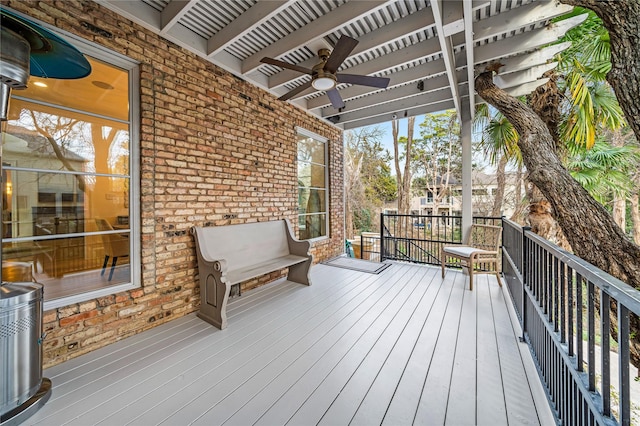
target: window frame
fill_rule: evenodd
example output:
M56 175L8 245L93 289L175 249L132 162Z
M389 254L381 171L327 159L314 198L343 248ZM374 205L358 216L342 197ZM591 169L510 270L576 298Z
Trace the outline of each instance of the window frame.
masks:
M303 240L312 242L331 238L330 233L330 198L329 165L329 152L328 147L329 143L329 139L301 127L296 127L296 133L297 139L300 136L313 139L324 144L324 174L325 206L326 210L324 211L325 217L325 223L326 235L319 236L313 238L305 239ZM300 188L297 184L298 180L298 175L297 168L299 159L298 156L298 139L296 142L296 180L297 194ZM299 224L301 214L299 213L300 209L300 206L296 200L296 215L297 223ZM297 226L297 237L301 239L299 226ZM304 216L308 216L308 214L304 214Z
M128 119L129 131L129 225L130 253L129 257L130 271L130 282L105 287L55 299L44 301L42 310L50 310L130 290L141 287L140 215L140 169L134 165L140 164L140 120L139 116L140 104L140 98L139 63L130 58L86 40L53 26L34 19L39 24L65 39L83 53L105 63L119 68L127 72L129 77L129 114ZM12 91L11 98L21 99L29 102L44 103L20 96L20 91ZM77 234L83 236L95 234L89 231ZM4 242L12 239L0 237L0 241ZM91 115L95 115L88 111L79 111ZM69 234L69 238L77 235ZM52 106L58 108L57 104Z

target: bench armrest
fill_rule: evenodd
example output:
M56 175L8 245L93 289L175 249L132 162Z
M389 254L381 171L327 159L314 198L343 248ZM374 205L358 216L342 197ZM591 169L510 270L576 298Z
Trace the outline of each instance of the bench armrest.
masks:
M297 239L293 234L291 226L289 220L285 218L284 220L286 225L287 231L287 239L290 253L295 255L307 257L312 259L313 257L310 251L311 245L309 241L302 241Z

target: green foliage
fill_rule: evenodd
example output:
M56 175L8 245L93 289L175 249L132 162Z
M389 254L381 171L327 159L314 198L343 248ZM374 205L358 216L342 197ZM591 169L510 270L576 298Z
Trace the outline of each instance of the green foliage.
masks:
M611 146L605 139L599 138L591 149L575 146L571 147L567 167L571 174L596 200L602 204L608 203L613 195L624 196L633 188L633 182L630 178L632 171L637 169L640 162L640 150L637 145L629 144L617 147Z
M606 75L611 68L610 57L610 42L608 33L599 18L591 11L582 9L575 13L588 13L588 17L584 23L568 32L561 41L572 41L572 46L564 52L558 55L558 70L565 76L559 83L561 90L567 90L567 101L564 109L566 114L561 127L561 136L566 145L584 146L589 149L596 143L598 127L614 130L624 126L624 115L611 88L606 81Z
M437 193L442 193L444 187L451 183L451 178L461 179L462 171L461 139L460 134L460 126L455 110L449 110L441 113L425 115L424 121L420 124L419 138L415 138L412 159L412 168L415 178L413 183L425 186L414 189L423 193L427 190Z
M357 162L359 169L359 178L363 186L366 197L376 205L396 199L397 190L395 180L391 174L389 163L391 159L389 152L382 146L381 141L384 132L376 127L372 129L361 129L354 131L345 132L345 147L347 154Z
M353 131L345 132L345 198L347 217L348 233L368 230L376 227L377 212L384 203L396 199L397 191L395 178L391 176L389 164L390 154L382 147L381 140L384 132L378 127L364 128Z
M379 174L376 179L372 179L370 187L365 188L365 193L367 197L379 200L383 203L386 203L395 200L397 197L397 182L394 176L391 175L391 170L388 164L383 164L379 169Z
M369 232L374 230L374 224L372 218L374 213L369 209L361 209L354 212L354 219L353 217L354 228L359 230L362 232Z
M502 156L506 157L510 163L519 164L522 162L521 154L518 145L519 135L513 126L497 109L492 116L487 104L483 104L476 109L476 113L474 119L474 128L476 132L481 132L481 139L478 146L484 153L493 165L497 165Z

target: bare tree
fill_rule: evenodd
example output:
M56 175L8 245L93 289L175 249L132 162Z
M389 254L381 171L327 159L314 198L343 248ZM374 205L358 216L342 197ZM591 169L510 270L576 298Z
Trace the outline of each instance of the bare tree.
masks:
M394 147L394 161L396 173L398 196L397 206L399 214L406 214L410 213L411 188L411 163L412 153L415 122L415 117L408 117L407 133L404 156L405 163L403 168L400 167L400 151L399 146L402 141L399 135L399 119L392 119L392 132Z

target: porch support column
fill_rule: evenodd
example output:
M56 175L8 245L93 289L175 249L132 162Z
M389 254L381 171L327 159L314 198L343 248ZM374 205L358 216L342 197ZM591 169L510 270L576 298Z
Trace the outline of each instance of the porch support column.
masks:
M465 238L470 230L472 223L473 206L472 205L472 150L471 146L472 136L472 121L471 114L468 107L462 109L460 120L461 120L462 163L462 224L463 238Z

